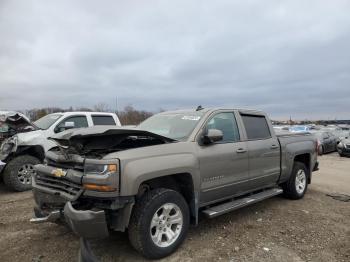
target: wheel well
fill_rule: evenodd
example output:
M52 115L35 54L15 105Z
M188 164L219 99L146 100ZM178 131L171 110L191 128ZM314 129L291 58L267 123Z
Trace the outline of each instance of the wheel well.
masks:
M310 184L310 171L311 173L310 164L310 154L306 153L305 154L297 155L294 159L295 162L300 162L304 164L307 168L309 173L308 176L308 181Z
M33 156L37 158L41 161L43 161L45 157L45 153L43 148L41 146L35 145L37 146L24 146L18 147L17 151L15 156L22 155L29 155Z
M142 195L145 191L154 189L159 188L165 188L174 190L182 194L189 206L191 211L191 215L195 215L193 210L194 200L194 190L192 176L188 173L177 173L179 174L174 174L160 177L145 181L140 185L139 191L138 195Z

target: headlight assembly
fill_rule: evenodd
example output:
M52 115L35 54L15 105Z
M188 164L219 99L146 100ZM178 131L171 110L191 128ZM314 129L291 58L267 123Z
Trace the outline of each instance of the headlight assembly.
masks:
M14 136L2 142L1 149L0 148L1 155L6 156L10 154L11 152L16 151L17 143L17 138Z
M87 175L102 175L111 172L117 172L118 169L116 164L105 164L107 165L101 164L90 164L86 163L84 167L84 174Z
M96 160L86 159L84 166L84 170L83 185L85 189L93 191L114 192L119 190L119 160Z

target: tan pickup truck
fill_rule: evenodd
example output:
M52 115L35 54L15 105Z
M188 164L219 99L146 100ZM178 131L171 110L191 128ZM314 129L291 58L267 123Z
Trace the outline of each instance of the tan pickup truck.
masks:
M134 248L147 258L160 258L168 255L176 250L185 238L190 224L198 224L200 213L211 218L282 193L289 199L299 199L303 197L311 180L312 171L318 168L316 138L309 134L292 134L276 135L267 116L262 112L254 110L232 109L208 109L198 108L194 110L185 110L166 112L154 115L135 128L127 129L103 126L65 131L51 138L59 145L46 153L46 163L36 166L36 173L33 180L33 190L36 202L34 222L56 222L63 219L80 236L87 239L92 238L107 237L110 231L128 231L130 241Z

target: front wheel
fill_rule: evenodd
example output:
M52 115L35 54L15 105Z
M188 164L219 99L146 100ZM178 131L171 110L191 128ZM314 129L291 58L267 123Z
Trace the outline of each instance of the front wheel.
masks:
M32 176L35 172L34 165L41 163L38 158L28 155L21 155L14 158L8 162L4 170L3 177L5 185L11 189L17 191L23 191L30 190L31 188Z
M151 259L158 259L169 255L175 251L185 239L189 226L189 209L185 200L181 194L176 191L168 189L161 188L147 192L137 201L132 214L128 230L129 239L133 247L145 257Z
M289 179L286 183L282 185L284 191L284 195L288 198L293 199L302 199L307 189L308 183L308 170L304 164L300 162L294 162L294 164L291 175Z

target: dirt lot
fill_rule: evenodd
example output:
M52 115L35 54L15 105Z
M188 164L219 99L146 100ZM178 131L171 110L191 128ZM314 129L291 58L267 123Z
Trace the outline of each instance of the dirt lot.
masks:
M227 214L213 220L203 219L197 227L192 227L187 239L177 252L163 261L304 261L350 261L350 202L344 202L328 197L325 193L345 193L350 195L350 158L340 158L336 153L320 157L320 171L314 173L313 182L303 200L291 201L280 197L276 197L232 213ZM32 225L28 222L32 215L33 202L31 192L19 193L8 192L1 184L0 189L0 204L1 208L0 225L0 260L4 262L9 261L76 261L79 246L78 239L64 227L53 224ZM104 261L140 261L144 260L129 246L126 234L115 234L108 239L92 243L95 253Z

